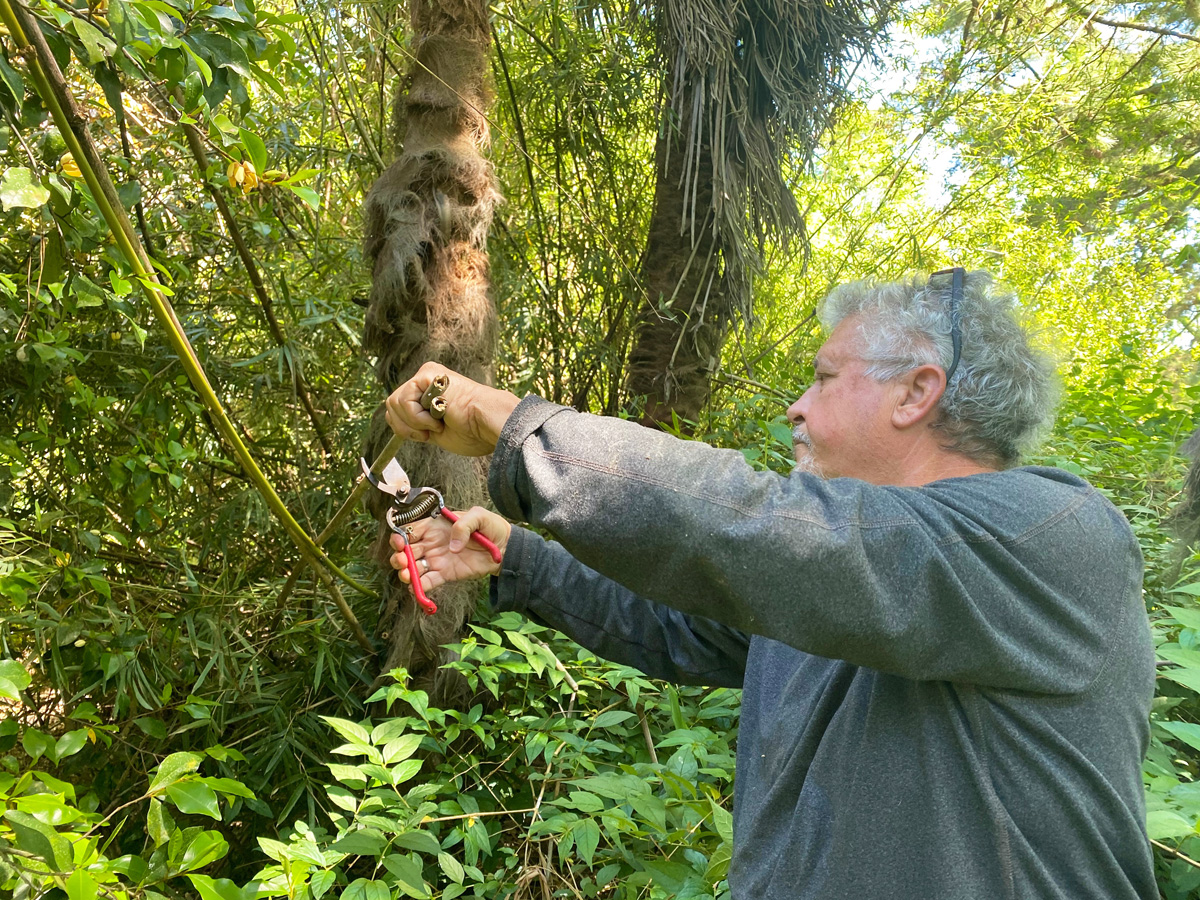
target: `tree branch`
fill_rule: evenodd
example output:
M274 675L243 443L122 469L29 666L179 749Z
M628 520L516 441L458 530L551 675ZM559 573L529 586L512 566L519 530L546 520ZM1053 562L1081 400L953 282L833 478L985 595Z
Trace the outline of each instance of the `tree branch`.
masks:
M1141 31L1160 35L1188 40L1193 42L1200 43L1200 36L1177 31L1159 26L1149 25L1134 22L1109 20L1093 14L1091 21L1111 27Z
M224 222L250 280L254 292L262 309L270 331L281 350L288 343L274 311L273 303L266 289L258 268L244 239L242 232L223 195L207 178L208 158L199 131L191 124L182 124L189 148L196 162L200 179L212 198ZM302 370L296 360L292 380L294 389L307 413L313 428L328 459L333 459L335 454L309 395ZM182 104L182 90L175 88L176 97Z

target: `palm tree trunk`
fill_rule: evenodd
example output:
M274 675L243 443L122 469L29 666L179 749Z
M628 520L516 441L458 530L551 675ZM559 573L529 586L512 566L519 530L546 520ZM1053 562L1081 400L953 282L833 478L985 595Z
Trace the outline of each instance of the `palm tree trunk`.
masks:
M713 187L711 142L702 134L691 145L695 160L686 152L693 119L689 113L677 127L665 125L656 143L656 188L646 245L640 264L640 280L646 291L638 314L629 361L628 392L633 398L646 398L641 420L646 425L671 424L673 414L694 422L709 397L711 375L717 370L721 346L728 329L728 293L721 251L711 217ZM686 95L678 107L693 109L691 100Z
M478 381L491 382L497 317L490 295L486 238L499 197L491 164L481 155L489 137L485 112L491 100L486 81L489 23L485 0L412 0L410 7L413 57L405 92L397 100L397 133L402 142L399 156L374 185L367 199L365 254L373 266L373 285L367 309L363 347L373 357L382 389L389 393L427 360L436 360ZM398 582L387 565L389 529L381 521L373 554L386 572L378 633L389 644L382 672L401 666L430 686L437 673L439 646L453 639L473 608L478 587L470 583L443 588L434 598L440 611L430 618L418 610L407 587ZM481 464L416 444L404 446L399 458L415 485L437 486L452 508L465 508L484 499ZM380 406L371 424L363 455L372 460L390 437ZM385 505L381 494L368 501L372 513L380 519Z

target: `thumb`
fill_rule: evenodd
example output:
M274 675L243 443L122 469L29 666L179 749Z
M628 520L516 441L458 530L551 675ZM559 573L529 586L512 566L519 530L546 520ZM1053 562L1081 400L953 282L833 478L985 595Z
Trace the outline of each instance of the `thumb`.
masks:
M501 517L479 506L475 506L459 515L458 521L452 526L449 549L454 552L459 552L470 540L473 533L477 531L492 541L502 552L507 543L511 530L511 525Z

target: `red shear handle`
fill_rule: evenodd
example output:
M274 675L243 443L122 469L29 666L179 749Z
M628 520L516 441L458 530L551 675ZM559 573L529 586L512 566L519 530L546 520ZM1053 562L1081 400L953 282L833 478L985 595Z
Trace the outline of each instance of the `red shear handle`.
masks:
M414 554L409 543L405 540L403 549L406 557L411 586L418 604L426 614L431 615L437 612L437 605L427 597L421 584L420 574Z
M498 547L492 541L479 531L474 531L470 537L477 542L489 552L494 562L498 564L502 564L502 554ZM441 513L452 523L458 522L458 515L447 508L443 507Z

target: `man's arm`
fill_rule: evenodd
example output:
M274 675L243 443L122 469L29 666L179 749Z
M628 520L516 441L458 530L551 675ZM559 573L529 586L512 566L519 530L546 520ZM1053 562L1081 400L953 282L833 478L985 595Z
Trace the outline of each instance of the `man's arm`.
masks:
M562 632L600 657L641 669L647 675L681 684L742 687L750 635L708 619L690 616L676 610L647 601L571 557L561 545L545 541L530 531L513 527L500 573L492 582L492 601L497 610L514 610Z
M918 679L956 680L1006 688L1056 693L1082 690L1101 670L1118 629L1131 626L1140 604L1140 553L1119 512L1078 479L1021 472L973 476L916 488L884 488L853 479L822 480L799 473L790 478L751 471L740 454L677 439L617 420L584 415L529 397L517 407L502 431L491 468L490 492L502 513L546 526L575 557L643 597L814 653Z

